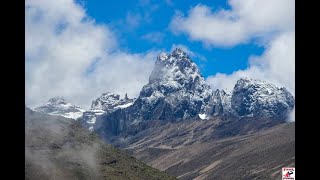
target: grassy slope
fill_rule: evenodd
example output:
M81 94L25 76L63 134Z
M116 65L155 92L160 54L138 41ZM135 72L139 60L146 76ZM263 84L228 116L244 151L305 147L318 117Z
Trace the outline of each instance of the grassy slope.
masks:
M25 124L26 128L25 137L25 179L39 179L43 180L48 179L131 179L144 179L148 180L157 179L176 179L151 167L115 148L102 142L95 134L91 134L80 126L76 121L57 116L52 116L38 113L26 108L25 113Z

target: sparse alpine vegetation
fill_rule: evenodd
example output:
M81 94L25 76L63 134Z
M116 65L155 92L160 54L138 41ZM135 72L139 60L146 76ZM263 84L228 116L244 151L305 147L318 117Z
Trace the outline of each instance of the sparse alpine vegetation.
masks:
M35 112L26 107L25 112L25 179L35 180L56 179L133 179L138 180L143 179L147 180L152 179L157 180L176 179L171 176L147 165L133 157L111 146L106 144L102 141L94 134L83 128L79 122L64 118L60 116L54 116L41 113Z

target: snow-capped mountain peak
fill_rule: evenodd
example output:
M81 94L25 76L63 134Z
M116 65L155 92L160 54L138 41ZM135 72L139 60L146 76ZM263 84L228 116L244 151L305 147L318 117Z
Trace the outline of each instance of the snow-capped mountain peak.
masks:
M105 93L102 94L102 95L92 102L91 109L95 109L106 110L110 108L116 104L120 99L120 95L119 95L109 92Z
M157 60L162 61L166 60L167 59L168 59L169 54L168 54L164 52L162 52L162 54L161 52L157 58Z
M81 123L91 131L92 130L98 116L100 116L104 114L111 113L119 109L123 109L127 108L132 105L135 100L136 99L130 99L126 93L125 97L121 99L120 95L110 92L106 92L96 99L92 101L91 109L83 113L83 115L81 118Z
M76 106L69 102L63 97L56 97L49 99L47 103L34 109L36 111L53 115L59 115L67 118L76 119L82 116L82 115L85 110L80 107Z
M197 116L199 111L203 109L206 103L212 97L212 89L206 84L204 79L201 75L197 66L181 48L176 48L171 54L161 53L158 57L155 63L155 66L149 78L149 83L142 88L137 103L133 105L137 110L141 111L139 117L135 117L135 119L145 119L149 118L156 119L173 119L177 120L191 118ZM157 115L151 117L142 114L152 114L149 110L157 110ZM171 109L169 110L161 109L165 107ZM156 109L158 105L160 109Z
M179 67L181 70L187 67L194 66L196 66L187 54L182 50L178 48L177 48L170 54L168 54L164 52L160 53L161 54L157 57L156 66L160 66L155 68L155 69L160 68L166 68Z
M236 111L238 115L243 116L256 116L273 117L284 118L294 107L294 97L283 87L276 87L275 85L259 80L255 80L248 78L240 78L237 82L234 88L231 100L231 107Z
M293 109L294 103L294 97L284 88L279 88L269 83L262 81L245 78L240 79L234 87L233 91L229 92L222 90L217 90L213 91L205 81L197 66L183 50L179 49L175 49L171 54L163 53L158 56L153 70L149 78L149 82L143 87L137 99L130 102L128 96L122 99L117 95L110 93L104 94L93 102L91 111L85 112L82 119L89 129L105 134L117 134L127 129L144 121L160 120L165 121L179 121L189 119L196 119L209 120L215 117L230 117L234 118L251 117L264 117L277 120L284 120L287 113Z
M109 92L105 92L107 93L103 93L102 95L92 102L91 109L92 110L102 110L107 112L113 110L126 107L133 103L134 99L132 99L128 98L127 93L123 99L120 99L120 95Z
M171 86L171 88L178 89L187 86L191 86L199 81L200 84L205 84L204 79L201 74L197 66L182 49L176 48L171 54L161 53L158 57L153 70L150 76L149 80L149 84L156 82L160 83L167 86Z
M172 56L177 57L181 57L179 58L185 57L189 58L187 53L180 48L176 48L172 53Z

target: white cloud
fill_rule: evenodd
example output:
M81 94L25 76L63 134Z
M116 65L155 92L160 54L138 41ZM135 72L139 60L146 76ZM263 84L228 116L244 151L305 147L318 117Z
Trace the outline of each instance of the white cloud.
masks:
M266 34L269 34L286 31L294 29L295 24L294 19L295 15L294 14L295 4L294 0L228 0L230 7L231 5L231 10L226 10L224 9L216 11L212 11L209 7L201 4L196 6L190 10L187 16L184 16L181 12L176 14L171 22L170 27L174 33L186 33L192 40L203 41L206 45L225 46L232 46L240 43L244 43L256 37L266 36Z
M226 74L218 73L212 76L209 76L206 80L211 87L215 89L226 89L227 91L231 91L235 85L236 81L243 77L247 77L255 79L261 79L272 83L278 86L287 88L294 96L295 94L295 32L284 32L272 40L266 45L266 51L260 56L252 56L249 61L249 67L244 70L238 70L230 74ZM289 122L295 122L295 108L290 113L287 120Z
M268 81L280 86L286 87L292 94L295 94L295 32L285 32L270 41L267 45L266 44L267 48L261 56L255 57L250 57L250 64L248 68L244 70L240 70L236 71L231 74L224 74L218 73L215 75L207 77L207 82L215 89L225 89L232 90L237 80L242 77L247 77L255 79L260 79Z
M26 104L31 108L43 103L53 96L64 96L72 102L85 108L89 107L92 99L107 91L119 93L123 96L127 91L129 96L137 96L142 86L148 81L148 77L153 67L155 57L158 52L152 51L142 54L132 54L121 51L117 45L117 41L113 32L105 25L99 25L87 16L84 9L79 5L70 0L43 1L41 0L27 0L25 4L25 28L26 42L25 46L26 66L25 72L26 76Z
M226 9L212 10L210 7L200 4L190 9L186 16L179 12L174 16L169 27L176 33L186 33L191 39L200 41L207 45L220 46L232 46L247 42L253 39L258 39L266 49L262 56L258 57L249 57L249 65L247 69L234 71L232 74L226 74L218 73L206 79L214 88L226 88L231 90L237 80L241 77L248 77L266 80L281 86L286 86L293 94L295 90L294 86L295 52L295 35L294 31L295 25L295 4L293 0L229 0L228 2L231 8L227 10Z

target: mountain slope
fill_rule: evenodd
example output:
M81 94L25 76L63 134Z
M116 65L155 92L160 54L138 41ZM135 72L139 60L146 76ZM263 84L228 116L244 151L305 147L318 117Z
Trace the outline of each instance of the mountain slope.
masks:
M118 139L118 146L132 152L134 156L143 161L156 168L167 172L181 179L252 179L256 178L265 179L280 179L281 175L281 168L288 166L290 167L295 165L295 123L284 123L273 126L269 128L264 128L249 134L231 136L225 137L215 133L215 128L216 124L212 121L187 121L170 124L156 124L156 128L151 128L144 130L137 135L129 138Z
M197 144L159 157L154 161L164 167L166 160L171 159L176 154L184 154L180 157L179 161L171 162L173 165L165 170L170 174L175 175L180 179L189 179L193 178L202 179L239 179L243 178L248 179L281 179L281 167L295 167L295 123L288 123L275 126L265 131L258 132L249 136L240 136L219 140L214 142ZM187 157L184 155L189 154Z
M154 169L116 149L100 140L96 135L81 127L79 121L71 121L59 116L53 116L35 112L26 107L25 112L25 179L101 179L175 179L166 174Z
M76 119L82 116L82 115L85 110L79 107L74 105L67 101L62 97L57 97L49 99L49 101L43 105L35 108L34 110L38 112L46 113L52 115L59 115L67 118Z

